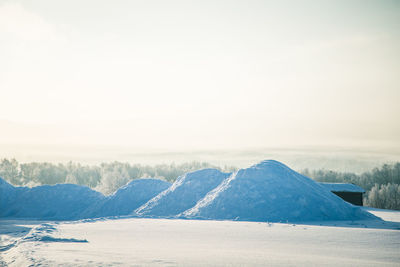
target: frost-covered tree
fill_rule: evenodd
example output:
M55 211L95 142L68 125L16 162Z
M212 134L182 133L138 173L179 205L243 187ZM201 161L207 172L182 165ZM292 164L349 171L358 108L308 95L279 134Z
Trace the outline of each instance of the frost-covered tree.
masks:
M400 184L394 184L390 183L385 185L381 185L375 184L372 188L367 194L366 199L366 204L373 207L380 208L389 209L400 210Z
M65 181L65 183L73 184L77 184L77 180L75 176L76 175L71 174L67 174Z
M21 182L21 178L19 175L19 163L14 159L9 160L7 159L3 159L0 164L0 177L2 177L8 181L13 184L20 185L22 181Z
M115 162L111 164L101 164L101 177L100 184L95 189L107 195L108 195L114 192L119 188L127 183L131 180L127 167L128 165L120 163Z

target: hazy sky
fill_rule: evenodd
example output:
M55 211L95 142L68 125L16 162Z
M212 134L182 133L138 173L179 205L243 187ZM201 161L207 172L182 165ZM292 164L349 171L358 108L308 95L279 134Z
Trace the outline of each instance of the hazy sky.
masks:
M46 0L24 1L0 1L0 130L0 144L88 144L125 145L147 148L236 148L271 146L328 146L332 145L349 146L365 145L384 146L400 146L400 1L135 1L62 1Z

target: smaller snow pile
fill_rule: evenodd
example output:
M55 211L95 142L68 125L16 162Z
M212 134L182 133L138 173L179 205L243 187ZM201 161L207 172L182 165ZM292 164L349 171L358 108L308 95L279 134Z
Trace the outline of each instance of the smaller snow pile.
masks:
M0 177L0 217L5 217L8 211L8 209L12 204L15 200L17 193L18 190L14 186L10 184Z
M171 216L176 215L192 207L211 190L218 186L218 185L231 174L227 173L223 173L216 169L205 169L188 173L178 178L176 182L169 188L155 197L135 211L138 215L151 216Z
M93 190L85 186L81 186L72 184L59 184L51 186L47 185L30 188L24 187L14 187L8 184L1 183L1 194L0 213L1 217L28 218L62 220L71 220L80 218L80 214L91 205L96 202L103 200L104 196L100 193Z
M196 218L253 221L284 222L303 222L310 221L345 220L378 219L375 216L347 203L316 182L292 170L283 164L272 160L267 160L246 169L242 169L233 174L191 208L180 215L187 218Z
M127 215L131 213L136 209L157 195L161 192L167 189L171 184L167 182L157 179L137 179L132 181L126 185L117 190L114 194L108 197L102 202L97 204L90 208L85 212L84 217L90 218L91 217L103 217L110 216Z

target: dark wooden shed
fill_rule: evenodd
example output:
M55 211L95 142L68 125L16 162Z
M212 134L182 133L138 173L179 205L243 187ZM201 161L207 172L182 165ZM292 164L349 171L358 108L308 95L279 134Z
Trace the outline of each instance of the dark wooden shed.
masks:
M364 189L358 186L353 184L339 183L320 183L321 185L325 187L333 193L340 197L344 200L354 205L363 206L363 195L366 191Z

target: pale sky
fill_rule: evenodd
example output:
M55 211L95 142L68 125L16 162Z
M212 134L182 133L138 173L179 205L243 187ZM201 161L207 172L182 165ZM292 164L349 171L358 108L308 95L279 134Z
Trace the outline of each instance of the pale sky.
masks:
M185 149L240 148L275 146L400 146L400 1L117 1L61 1L47 0L25 1L0 1L0 130L0 144L59 144L124 145L145 148Z

